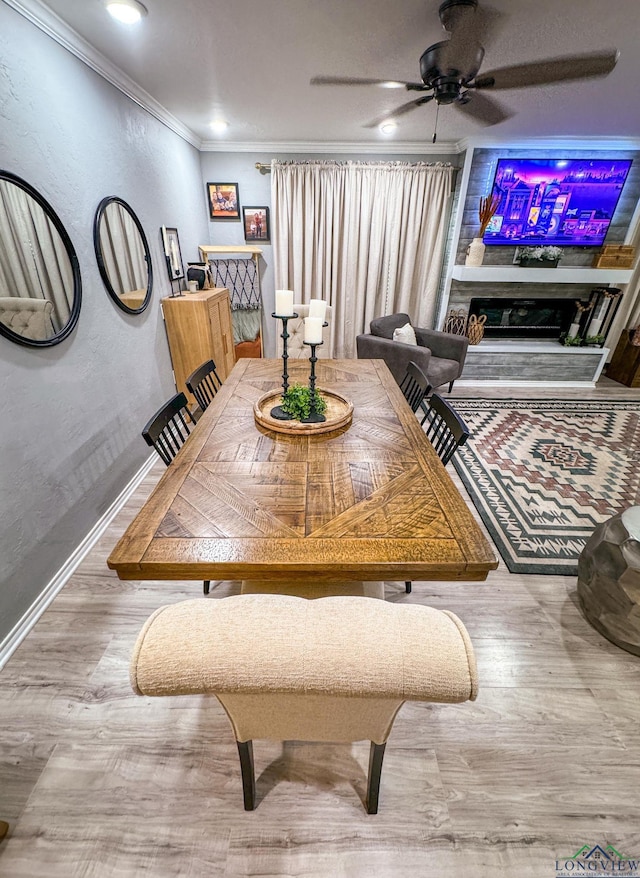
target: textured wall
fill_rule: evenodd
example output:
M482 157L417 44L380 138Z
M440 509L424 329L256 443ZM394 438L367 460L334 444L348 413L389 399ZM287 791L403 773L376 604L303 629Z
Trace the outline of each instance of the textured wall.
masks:
M71 237L79 259L83 286L83 303L77 328L65 342L48 349L28 349L0 337L0 388L4 408L0 428L0 644L145 460L149 451L139 434L146 419L175 390L159 301L171 292L160 246L159 226L178 226L185 262L207 234L207 215L201 189L199 153L5 4L0 3L2 54L0 61L0 168L19 175L40 191L56 210ZM93 251L92 224L97 204L107 195L119 195L137 212L150 244L155 279L150 307L140 316L127 315L115 306L102 285Z
M285 161L312 161L316 160L361 161L449 162L457 167L463 158L458 154L428 155L386 155L298 154L206 152L201 157L204 199L206 182L234 182L239 184L240 206L268 206L271 212L271 173L260 173L255 167L256 161L267 165L274 159ZM260 264L260 269L264 310L264 346L265 356L275 356L276 344L276 332L275 321L270 316L275 308L273 250L271 244L259 244L263 252ZM242 221L210 220L209 243L218 245L227 244L245 244Z

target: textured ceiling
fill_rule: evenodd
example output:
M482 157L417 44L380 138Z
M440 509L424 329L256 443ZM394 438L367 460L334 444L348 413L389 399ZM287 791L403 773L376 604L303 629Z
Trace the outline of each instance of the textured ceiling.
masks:
M439 0L202 0L144 0L150 14L137 26L127 28L110 19L99 0L47 0L48 7L204 141L251 143L404 143L430 144L436 113L434 101L400 118L393 139L365 126L411 98L406 92L369 87L312 87L308 81L315 75L374 77L419 81L418 59L426 47L446 37L438 19ZM640 8L637 0L492 0L494 31L485 41L484 69L577 52L619 48L619 64L607 78L559 85L499 92L500 101L516 114L497 126L485 128L452 107L440 107L437 138L441 143L481 137L504 141L546 137L591 138L604 137L633 138L640 137L640 104L637 93L640 82ZM226 119L230 127L223 136L215 136L207 125L214 116Z

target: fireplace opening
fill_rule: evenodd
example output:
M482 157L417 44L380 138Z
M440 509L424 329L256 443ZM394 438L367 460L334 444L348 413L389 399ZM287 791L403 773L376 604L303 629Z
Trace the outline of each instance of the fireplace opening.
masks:
M475 297L470 300L469 315L486 316L485 338L525 339L558 339L560 335L568 330L576 307L574 299L541 298L537 299L527 298Z

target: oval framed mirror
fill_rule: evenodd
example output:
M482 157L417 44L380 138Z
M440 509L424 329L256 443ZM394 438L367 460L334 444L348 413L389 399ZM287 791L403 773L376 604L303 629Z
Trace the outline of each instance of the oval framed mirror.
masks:
M81 279L78 260L72 243L61 221L49 203L29 183L9 172L0 170L0 335L24 346L43 347L52 346L61 342L72 332L78 320L81 302Z
M103 199L98 206L95 217L93 233L96 258L101 276L109 295L120 308L129 314L139 314L148 306L152 291L153 279L151 257L147 239L137 215L125 201L115 196L110 196Z

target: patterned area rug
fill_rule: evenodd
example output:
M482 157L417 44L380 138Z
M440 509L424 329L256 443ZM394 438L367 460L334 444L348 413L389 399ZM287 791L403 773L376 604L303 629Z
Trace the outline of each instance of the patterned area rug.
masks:
M597 524L625 508L640 504L640 401L605 402L526 400L456 400L454 405L471 429L471 439L455 454L454 464L510 572L577 575L577 560L586 540Z

